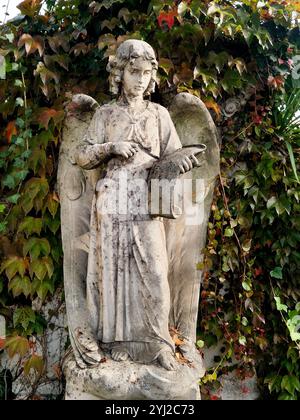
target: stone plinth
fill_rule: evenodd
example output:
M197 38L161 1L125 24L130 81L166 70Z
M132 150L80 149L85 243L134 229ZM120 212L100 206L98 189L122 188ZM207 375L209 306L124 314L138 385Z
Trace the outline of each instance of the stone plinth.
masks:
M179 365L177 371L168 371L157 364L147 365L134 363L129 361L121 362L116 362L109 358L97 367L82 369L78 368L76 364L75 360L72 356L65 362L64 369L66 380L66 390L65 399L70 400L200 400L199 381L205 372L200 354L195 362L190 367L187 364Z

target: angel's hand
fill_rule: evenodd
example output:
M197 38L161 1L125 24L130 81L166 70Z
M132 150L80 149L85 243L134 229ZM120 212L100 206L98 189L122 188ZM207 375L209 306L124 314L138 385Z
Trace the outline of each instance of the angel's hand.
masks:
M179 162L179 166L181 173L185 173L191 170L195 167L200 166L200 162L199 161L194 154L189 157L187 156L182 157L180 161Z
M112 151L111 149L112 154L116 155L121 156L127 159L131 157L139 150L137 144L133 142L115 142L117 143L112 143Z

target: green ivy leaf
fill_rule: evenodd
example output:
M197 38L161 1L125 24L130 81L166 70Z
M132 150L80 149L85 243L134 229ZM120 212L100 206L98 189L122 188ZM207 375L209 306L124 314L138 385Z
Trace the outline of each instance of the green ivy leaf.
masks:
M9 283L8 290L13 292L12 293L14 297L19 297L22 293L26 297L30 296L32 292L32 290L31 283L29 277L26 276L22 277L18 275L17 274Z
M288 309L287 305L282 304L281 301L280 297L274 297L274 298L276 302L276 306L277 310L281 311L288 312Z
M11 196L7 197L7 201L13 204L17 204L18 201L21 195L18 193L16 194L15 194Z
M26 263L24 259L16 256L7 259L7 260L2 263L0 272L1 274L4 270L9 280L10 280L18 273L22 277L24 276L26 269Z
M277 279L283 279L283 271L281 267L276 267L275 269L270 272L270 276Z
M224 236L227 237L232 237L234 234L234 229L233 229L229 227L228 226L225 230Z
M13 320L14 326L15 328L21 325L24 330L27 330L30 323L34 323L36 318L34 311L29 307L21 307L16 309L13 316Z
M32 260L37 259L40 255L44 256L48 256L49 255L51 250L50 245L47 239L43 238L42 239L40 238L32 237L24 243L23 249L23 253L24 257L29 253Z
M42 218L26 217L25 218L21 223L19 227L18 232L26 232L24 233L28 236L27 237L33 234L34 233L38 233L36 234L40 235L42 227Z
M42 357L35 354L34 354L25 362L24 367L24 374L28 376L31 372L32 371L40 376L41 376L44 370L44 365L45 367L44 361Z

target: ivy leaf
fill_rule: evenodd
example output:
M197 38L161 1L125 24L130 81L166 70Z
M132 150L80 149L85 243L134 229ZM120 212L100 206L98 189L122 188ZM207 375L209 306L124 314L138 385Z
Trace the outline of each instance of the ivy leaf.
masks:
M234 234L234 230L232 228L228 227L225 229L225 231L224 236L227 237L232 237Z
M217 54L213 51L210 51L210 52L207 59L206 58L206 62L210 67L213 66L217 68L218 73L222 73L221 72L226 64L229 62L230 58L229 54L225 51L222 52Z
M62 54L56 54L54 55L45 55L44 57L44 61L47 67L51 67L55 63L59 64L61 67L68 71L69 69L69 65L71 60L69 56Z
M159 63L159 68L163 70L168 76L172 69L173 71L174 69L174 65L172 61L166 58L160 58Z
M300 341L300 315L296 314L287 321L287 327L288 327L291 338L294 342ZM289 314L291 317L290 313Z
M25 0L21 2L17 7L21 12L24 15L26 15L30 17L34 17L40 10L42 5L43 0Z
M19 227L18 232L26 232L24 233L28 236L27 237L33 234L34 233L38 233L36 234L40 235L42 227L42 218L26 217L25 218L21 223Z
M202 340L198 340L196 343L196 346L200 349L204 348L205 344L206 343Z
M16 309L13 316L13 323L15 328L21 325L24 330L27 330L30 323L34 323L36 318L36 316L32 308L27 306L28 307L21 307Z
M22 293L26 297L27 297L32 293L32 289L31 284L29 277L26 276L22 277L17 275L10 281L8 286L8 290L12 292L13 296L16 297L20 296Z
M283 275L282 268L280 267L276 267L275 269L270 272L270 276L277 279L283 279Z
M241 75L248 70L247 69L246 64L244 60L240 58L236 59L230 59L228 63L230 67L236 67L240 75Z
M25 362L24 367L24 374L28 376L31 372L32 370L40 376L41 376L44 370L44 361L42 357L35 354L34 354Z
M273 207L275 205L277 201L277 197L273 196L267 201L267 209L269 209Z
M284 390L288 391L293 396L296 390L300 390L300 384L298 378L292 375L285 375L282 379L281 385L281 389Z
M18 336L13 336L15 337L8 338L6 339L5 346L7 349L9 357L12 358L16 355L20 355L18 356L23 357L26 355L30 348L28 339L24 337Z
M32 260L36 259L41 255L47 256L49 255L51 250L50 245L47 239L43 238L39 238L33 237L26 241L23 247L23 253L24 257L29 253L30 256Z
M52 277L54 270L53 262L51 258L47 256L39 259L36 259L30 263L30 270L31 276L32 278L34 273L35 274L37 278L42 282L47 274L50 280L51 276Z
M59 52L59 48L62 48L66 53L68 52L70 48L69 41L69 36L65 35L67 34L60 33L56 33L54 36L50 37L47 38L50 47L57 55Z
M41 259L37 259L33 261L32 261L30 265L30 270L31 276L32 278L34 273L40 281L43 281L47 273L47 269L45 265L42 261Z
M281 311L288 312L288 308L287 305L282 304L281 301L280 297L276 297L276 296L274 297L276 304L276 306L277 310Z
M36 174L38 166L39 167L44 168L46 164L47 159L45 150L39 148L35 148L32 153L28 161L28 167L33 170L34 174Z
M0 222L0 233L1 233L5 232L8 222L4 221L6 222Z
M42 127L48 130L48 126L51 119L53 120L56 125L63 120L64 116L64 111L58 111L54 109L48 108L41 108L38 113L36 120L40 125Z
M242 245L242 248L244 252L249 253L249 252L251 248L252 243L252 239L247 239L249 240L245 240Z
M18 272L22 278L24 275L27 267L26 264L26 260L23 259L16 256L15 256L7 259L7 260L2 263L0 272L1 274L4 270L5 272L7 277L10 281Z
M57 213L59 206L59 199L55 193L53 193L48 195L46 203L46 206L51 214L53 218L54 218Z
M95 1L94 1L90 3L89 7L93 12L94 13L98 13L103 7L106 9L110 9L114 4L118 3L122 3L126 0L103 0L99 2Z
M117 42L115 36L111 34L103 34L105 35L101 35L98 40L98 49L101 50L107 47L113 48L113 45L115 50L117 46Z
M42 57L44 52L45 47L43 38L42 37L38 35L33 37L29 34L23 34L20 38L18 42L18 46L19 48L23 46L25 46L25 50L28 56L29 55L34 53L38 50L40 57Z
M247 341L246 337L242 336L240 336L238 342L239 340L239 344L243 346L246 346L247 342Z
M31 211L34 206L37 211L41 210L44 198L46 197L49 191L49 186L47 180L43 178L31 178L25 185L23 193L21 197L20 204L26 215Z
M22 107L24 106L24 102L23 98L18 97L17 99L16 97L15 105L18 106Z
M16 122L14 121L10 121L7 125L5 132L5 136L9 144L10 142L11 144L12 137L15 135L17 135L17 131Z
M244 281L243 283L242 281L242 285L243 289L247 292L250 292L252 289L251 284L247 283L249 282Z
M208 109L212 109L216 114L217 118L219 119L221 115L221 110L220 106L213 100L211 99L209 100L205 100L204 102L206 106Z
M36 292L39 298L43 301L44 301L47 296L49 292L52 293L54 292L54 287L53 282L52 282L48 279L43 280L45 281L40 282L36 289Z
M21 195L17 193L18 194L15 194L11 196L7 197L7 201L14 204L18 204L17 203Z

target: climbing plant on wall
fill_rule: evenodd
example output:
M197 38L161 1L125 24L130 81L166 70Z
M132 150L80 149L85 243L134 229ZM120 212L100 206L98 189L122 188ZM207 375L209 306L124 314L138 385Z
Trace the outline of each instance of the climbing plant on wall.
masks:
M221 135L222 166L215 193L204 260L198 268L205 271L199 320L199 343L209 346L223 341L222 356L216 362L216 367L204 377L203 391L207 398L217 398L218 376L229 371L233 363L242 377L253 375L255 367L264 398L298 399L300 394L299 332L300 304L300 206L299 167L300 137L298 112L300 107L300 35L299 22L300 2L293 0L263 1L147 0L25 0L19 6L21 15L0 27L0 136L0 314L6 318L8 338L0 341L0 352L19 359L17 374L0 370L0 398L13 397L3 386L4 375L10 384L20 375L33 375L31 398L35 397L46 368L40 344L49 320L40 309L62 288L62 255L60 239L59 197L56 191L56 174L62 126L66 104L75 93L89 94L102 103L109 102L106 67L108 60L122 41L128 38L143 39L153 45L159 58L159 85L153 99L168 106L176 92L187 91L201 98L212 113ZM42 4L46 6L47 12L40 13Z

